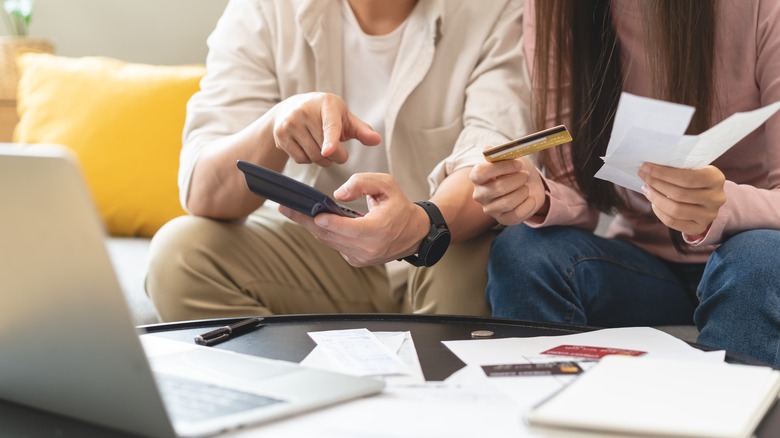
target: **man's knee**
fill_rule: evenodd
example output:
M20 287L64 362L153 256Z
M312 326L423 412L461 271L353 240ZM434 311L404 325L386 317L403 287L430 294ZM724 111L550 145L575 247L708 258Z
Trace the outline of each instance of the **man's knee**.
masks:
M151 243L145 287L162 320L174 320L187 319L183 310L191 295L196 293L203 283L198 274L202 269L202 265L209 262L210 258L204 249L210 247L210 241L218 241L219 227L224 224L204 218L189 216L182 216L169 222L156 233Z

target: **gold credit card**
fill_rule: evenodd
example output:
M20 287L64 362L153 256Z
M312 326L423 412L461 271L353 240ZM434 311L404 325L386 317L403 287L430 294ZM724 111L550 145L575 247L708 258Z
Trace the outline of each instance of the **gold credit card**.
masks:
M500 145L489 148L483 151L483 154L488 161L492 162L513 159L572 141L572 137L567 129L563 124L555 127L543 130Z

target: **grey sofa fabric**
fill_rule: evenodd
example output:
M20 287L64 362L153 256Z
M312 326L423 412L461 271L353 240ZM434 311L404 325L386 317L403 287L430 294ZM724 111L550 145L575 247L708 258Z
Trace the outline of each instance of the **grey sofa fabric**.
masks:
M109 237L106 242L108 251L112 261L119 281L125 294L135 325L141 325L150 324L159 322L159 318L153 305L146 293L144 287L144 282L147 266L148 253L151 239L143 238L131 238Z

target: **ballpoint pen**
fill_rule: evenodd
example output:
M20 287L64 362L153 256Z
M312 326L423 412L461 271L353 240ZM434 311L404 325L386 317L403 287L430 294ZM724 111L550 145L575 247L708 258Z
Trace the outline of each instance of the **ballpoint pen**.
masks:
M236 323L220 327L205 333L195 336L194 340L198 345L212 346L230 339L253 331L263 326L262 322L264 318L260 317L247 318Z

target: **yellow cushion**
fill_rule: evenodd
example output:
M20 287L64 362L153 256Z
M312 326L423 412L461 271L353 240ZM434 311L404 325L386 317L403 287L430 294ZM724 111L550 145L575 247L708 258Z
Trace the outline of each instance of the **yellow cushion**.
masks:
M22 143L52 143L65 145L75 152L109 233L116 236L152 236L165 222L184 213L178 201L177 174L182 131L187 100L199 89L199 82L205 71L204 66L159 66L128 63L113 59L100 57L71 58L27 52L19 57L20 78L17 103L20 119L14 134L14 141Z

